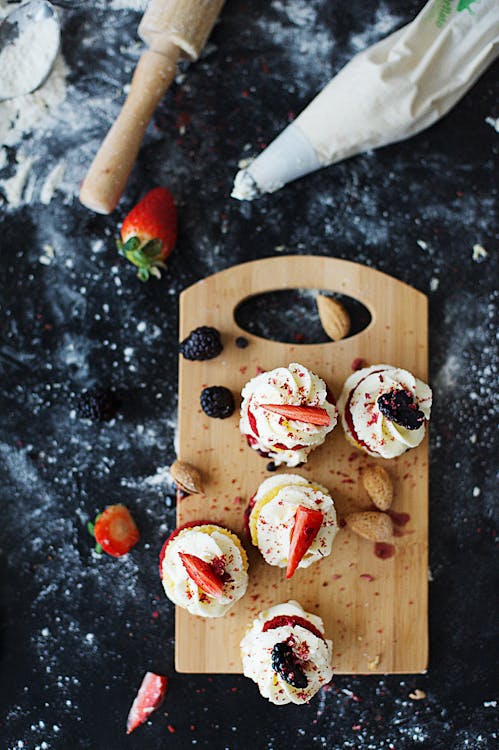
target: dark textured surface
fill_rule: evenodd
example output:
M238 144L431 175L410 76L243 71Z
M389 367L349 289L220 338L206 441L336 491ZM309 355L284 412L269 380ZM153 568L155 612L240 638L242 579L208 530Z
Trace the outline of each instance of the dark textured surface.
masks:
M443 121L408 142L362 156L309 177L255 203L241 204L228 197L239 158L257 153L354 53L413 17L420 2L229 1L202 59L179 79L158 110L122 204L113 217L92 216L74 198L88 162L118 108L139 49L134 43L139 14L97 0L63 11L63 52L68 70L64 102L8 143L6 163L0 170L0 194L24 157L37 156L30 172L35 188L1 207L1 393L0 458L2 466L0 517L0 744L1 748L58 749L184 748L302 750L310 748L428 748L432 750L497 747L496 672L494 662L494 492L495 420L494 303L497 133L484 119L497 117L497 69L491 69ZM363 262L396 276L430 295L431 377L435 400L431 430L430 667L427 676L339 678L308 706L275 708L259 697L255 686L244 678L176 675L173 666L173 608L163 595L157 575L157 554L164 537L174 526L174 500L166 469L173 459L176 406L177 294L181 289L208 274L238 262L282 252L333 255ZM142 285L115 252L113 240L118 222L141 193L157 184L169 185L179 204L180 239L162 280ZM116 500L129 505L143 534L139 546L123 561L95 555L85 525L100 508ZM126 714L146 669L168 674L171 686L163 707L129 739L124 736ZM119 387L128 395L116 421L95 425L78 420L72 410L72 394L94 385ZM44 205L40 188L51 168L62 161L66 170L51 201ZM475 263L471 249L479 242L489 255ZM422 701L407 698L415 687L427 693Z

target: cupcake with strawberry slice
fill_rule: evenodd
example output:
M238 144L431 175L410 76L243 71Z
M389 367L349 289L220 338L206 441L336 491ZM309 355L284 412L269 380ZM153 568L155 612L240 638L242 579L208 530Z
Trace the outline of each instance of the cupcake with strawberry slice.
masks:
M324 633L324 624L320 617L306 612L299 603L292 601L280 604L260 613L248 629L240 644L244 675L256 682L262 696L278 706L289 703L300 704L306 703L317 693L320 688L330 682L332 675L332 641L326 639Z
M301 364L292 363L287 367L281 367L259 374L247 383L242 390L242 400L240 422L240 430L251 447L265 457L270 459L277 465L284 464L290 467L295 467L307 461L310 452L323 443L328 433L333 430L337 422L337 411L335 405L327 400L327 387L323 380Z
M297 568L305 568L329 555L338 527L334 503L327 489L298 475L282 474L265 479L251 500L247 514L252 543L257 546L268 564L286 568L286 577L291 578Z
M343 428L348 441L371 456L389 459L399 456L411 448L418 446L424 438L426 425L430 417L432 402L432 392L429 386L404 369L384 364L380 364L360 369L347 378L338 402Z
M165 542L161 551L159 569L162 582L167 597L178 606L185 608L192 614L204 617L221 617L245 594L248 582L248 563L245 551L238 537L232 532L209 521L191 521L176 529Z

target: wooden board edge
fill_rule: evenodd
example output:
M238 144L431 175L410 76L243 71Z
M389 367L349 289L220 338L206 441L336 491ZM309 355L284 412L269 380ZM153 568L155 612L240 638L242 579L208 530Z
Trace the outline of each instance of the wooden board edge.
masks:
M182 290L179 295L179 302L186 298L201 285L205 284L216 277L220 278L224 275L230 276L232 272L236 272L240 270L248 270L253 266L257 264L266 263L269 265L278 265L290 259L299 259L307 262L320 261L321 263L331 260L339 263L344 266L345 270L350 269L354 271L360 268L377 276L381 279L389 283L395 283L407 289L411 294L415 294L425 300L426 307L428 307L428 295L405 282L385 272L364 264L332 256L312 255L289 254L280 256L269 256L264 258L230 266L195 282Z

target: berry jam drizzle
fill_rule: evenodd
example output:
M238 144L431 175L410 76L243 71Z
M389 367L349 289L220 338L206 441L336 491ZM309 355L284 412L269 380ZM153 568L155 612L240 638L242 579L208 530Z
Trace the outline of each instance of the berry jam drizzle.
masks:
M393 557L395 554L395 549L394 545L388 543L382 542L376 542L374 546L374 552L376 556L380 559L387 559Z

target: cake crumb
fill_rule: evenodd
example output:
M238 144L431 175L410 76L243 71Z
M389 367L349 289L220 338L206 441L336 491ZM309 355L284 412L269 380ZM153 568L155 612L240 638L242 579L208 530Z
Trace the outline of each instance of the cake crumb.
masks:
M473 247L472 260L479 263L484 261L488 256L488 252L483 246L479 244L475 244Z

